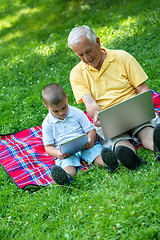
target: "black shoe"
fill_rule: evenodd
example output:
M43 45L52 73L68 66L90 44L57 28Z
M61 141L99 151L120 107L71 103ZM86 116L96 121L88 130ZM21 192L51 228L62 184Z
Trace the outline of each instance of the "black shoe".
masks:
M102 162L103 160L104 166L107 170L108 168L109 173L110 171L111 173L120 168L120 167L117 160L115 153L111 149L107 148L103 148L101 152Z
M160 123L156 125L153 132L153 141L154 145L153 145L155 157L156 159L156 161L160 161Z
M71 180L69 174L62 168L58 166L54 165L51 169L51 175L53 179L57 184L62 185L69 185L71 184Z
M137 157L139 162L139 166L143 164L145 164L146 166L147 162L148 161L143 160L140 156L136 154Z
M139 156L131 149L127 147L123 146L119 146L115 149L115 153L117 158L123 165L129 169L135 169L141 165L142 164L147 164L147 162L145 161Z

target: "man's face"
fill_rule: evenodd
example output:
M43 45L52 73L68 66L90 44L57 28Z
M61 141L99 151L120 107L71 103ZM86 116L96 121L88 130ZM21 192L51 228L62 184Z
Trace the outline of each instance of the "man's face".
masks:
M82 41L73 46L72 45L72 50L76 53L83 62L95 68L99 65L102 59L102 52L100 46L100 41L98 37L97 36L96 43L92 42L91 42L85 37L83 37Z
M47 107L54 116L61 120L64 120L66 117L68 113L68 97L67 97L57 105L53 105L53 103L51 106L47 106Z

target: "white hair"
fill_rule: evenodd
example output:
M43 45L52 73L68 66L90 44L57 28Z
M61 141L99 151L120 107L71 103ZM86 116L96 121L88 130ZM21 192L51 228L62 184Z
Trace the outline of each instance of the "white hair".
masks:
M96 39L97 37L93 30L89 27L85 25L81 26L79 26L72 29L68 37L68 45L71 49L71 46L73 46L80 42L81 42L83 37L87 37L90 42L92 42L96 43Z

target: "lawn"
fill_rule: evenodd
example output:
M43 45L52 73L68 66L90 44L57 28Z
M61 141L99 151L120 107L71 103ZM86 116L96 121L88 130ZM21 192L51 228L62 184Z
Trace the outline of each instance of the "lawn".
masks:
M148 86L154 90L160 92L159 66L160 58L160 0L105 0L101 1L97 0L47 0L43 1L23 0L1 0L0 7L0 99L0 134L16 132L41 124L47 112L42 102L41 93L43 87L53 82L61 84L69 96L69 103L84 110L84 104L77 105L74 98L69 81L69 74L74 65L80 61L67 45L67 38L70 31L74 26L86 24L92 27L100 38L103 46L113 49L123 49L132 54L139 62L149 77L147 81ZM72 187L61 187L54 184L36 191L27 191L19 189L1 166L0 185L0 239L5 240L44 240L107 239L148 240L152 239L160 240L160 197L159 190L160 164L155 162L153 153L142 148L137 151L149 163L134 172L124 168L114 174L110 174L104 169L97 167L79 173L76 177L76 181Z

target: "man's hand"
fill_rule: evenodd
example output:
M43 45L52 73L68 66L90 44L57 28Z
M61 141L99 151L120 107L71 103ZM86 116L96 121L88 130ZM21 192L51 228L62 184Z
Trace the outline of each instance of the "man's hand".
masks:
M100 127L100 122L98 116L98 112L102 111L101 110L99 106L95 101L91 95L89 94L87 94L83 96L82 100L84 103L86 107L86 110L88 114L93 120L94 125L98 127Z
M139 94L146 91L150 89L146 83L144 82L141 84L136 88L138 93Z
M98 111L94 116L93 120L93 124L97 127L100 127L100 121L98 115Z

